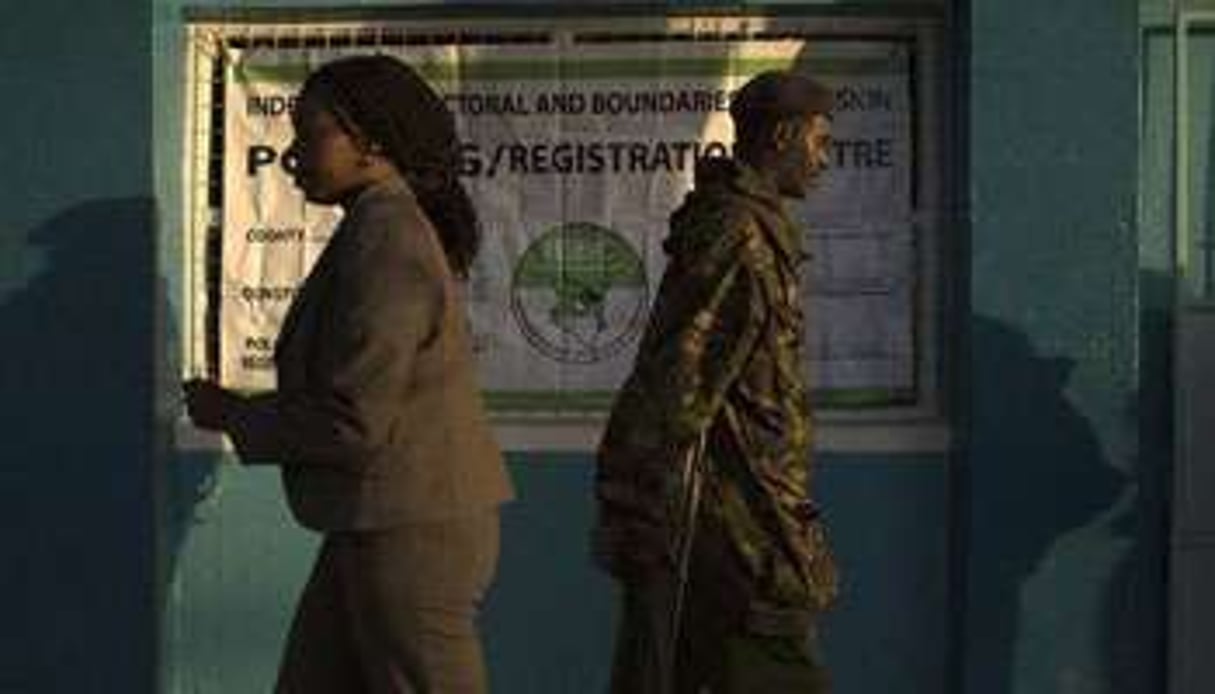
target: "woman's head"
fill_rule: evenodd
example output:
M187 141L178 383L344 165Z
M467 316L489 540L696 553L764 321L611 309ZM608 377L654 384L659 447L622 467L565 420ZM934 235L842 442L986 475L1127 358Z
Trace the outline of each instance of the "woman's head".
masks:
M290 171L296 185L310 202L328 205L348 203L360 190L373 183L398 174L395 165L382 154L380 146L369 139L356 127L317 90L307 90L297 101L291 116L295 136L288 150Z
M420 203L436 227L453 270L464 276L475 254L479 238L476 215L465 192L457 179L459 148L453 116L442 99L412 69L398 60L381 54L344 58L325 64L310 75L302 87L296 109L297 142L292 147L298 166L297 180L308 196L325 191L309 192L309 185L319 188L321 175L309 169L309 127L316 127L321 135L327 128L338 128L349 142L338 141L331 152L321 148L318 141L316 155L326 155L341 174L361 164L368 181L354 173L339 181L355 187L346 194L360 189L387 171L399 174L410 183Z

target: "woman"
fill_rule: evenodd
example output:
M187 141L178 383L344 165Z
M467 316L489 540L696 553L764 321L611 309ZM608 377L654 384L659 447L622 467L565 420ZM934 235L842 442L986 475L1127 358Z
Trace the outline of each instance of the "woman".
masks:
M205 380L185 383L187 411L196 425L228 433L243 463L280 463L289 503L300 524L324 533L324 541L296 612L279 672L278 694L440 692L447 694L487 691L486 676L475 622L479 602L491 580L498 554L498 507L513 494L500 455L482 414L457 279L466 276L478 242L476 215L455 175L458 149L452 116L442 101L407 65L386 56L359 56L327 63L306 80L292 116L296 136L289 150L296 184L310 202L343 207L343 219L301 288L284 321L274 352L279 387L274 392L245 398Z

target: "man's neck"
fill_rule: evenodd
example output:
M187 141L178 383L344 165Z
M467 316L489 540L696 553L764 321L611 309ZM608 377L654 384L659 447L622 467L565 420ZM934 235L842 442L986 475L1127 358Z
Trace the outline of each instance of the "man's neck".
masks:
M776 177L771 154L766 152L750 150L745 150L734 153L736 160L750 168L765 186L773 190L777 190Z

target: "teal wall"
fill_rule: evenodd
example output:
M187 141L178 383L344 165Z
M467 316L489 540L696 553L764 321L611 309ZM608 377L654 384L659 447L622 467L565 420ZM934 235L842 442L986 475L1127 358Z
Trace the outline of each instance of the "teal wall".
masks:
M970 290L969 356L964 374L965 443L958 464L962 585L959 620L963 691L988 694L1056 692L1162 692L1164 482L1167 477L1169 439L1160 387L1166 380L1167 337L1151 327L1150 306L1141 306L1136 206L1139 148L1139 8L1134 0L1070 2L974 0L971 4L969 104Z
M819 484L836 529L841 560L851 571L844 601L828 621L826 646L841 692L897 692L936 694L943 691L946 659L945 532L945 475L938 459L909 457L896 460L832 459L825 463ZM285 624L311 557L312 539L293 527L282 508L277 479L271 472L222 468L215 492L194 506L186 540L177 548L173 599L169 605L168 674L171 692L265 691L271 681ZM486 606L485 625L494 691L545 694L600 691L606 682L613 613L613 586L590 567L585 542L590 521L591 460L572 456L512 456L511 469L521 499L504 513L503 553L498 579Z
M825 646L841 694L965 692L969 694L1160 692L1164 489L1168 458L1167 323L1159 297L1169 269L1143 260L1161 246L1161 231L1137 220L1140 56L1138 8L1133 0L975 0L959 4L959 69L962 191L954 246L956 331L951 332L958 446L952 455L827 455L819 480L847 577L844 600L827 621ZM170 453L180 272L180 0L115 0L103 6L47 0L8 10L0 31L0 85L9 97L0 117L5 186L0 187L0 344L4 354L0 454L0 692L255 692L267 689L291 608L316 542L287 519L274 473L239 469L209 454ZM538 694L596 691L605 680L612 625L613 589L585 560L591 467L586 457L514 455L510 461L521 499L506 510L500 577L487 605L486 630L496 692ZM911 8L923 3L873 1L855 6Z
M150 9L145 2L82 3L48 0L6 8L0 27L0 179L0 493L0 691L7 693L150 692L154 680L156 604L153 490L157 440L153 423L154 382L160 338L155 313L164 293L156 278L152 149Z

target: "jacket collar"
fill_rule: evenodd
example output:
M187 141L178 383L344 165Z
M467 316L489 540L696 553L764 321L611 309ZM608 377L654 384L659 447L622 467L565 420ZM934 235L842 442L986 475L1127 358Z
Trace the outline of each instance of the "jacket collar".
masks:
M400 176L394 175L368 185L358 192L346 209L346 215L353 215L360 209L379 200L404 194L413 197L413 191L404 178Z
M796 265L804 259L800 230L790 217L785 199L770 180L761 175L755 168L737 159L711 158L700 161L696 173L696 188L724 186L736 194L746 198L763 217L765 234L780 253Z

